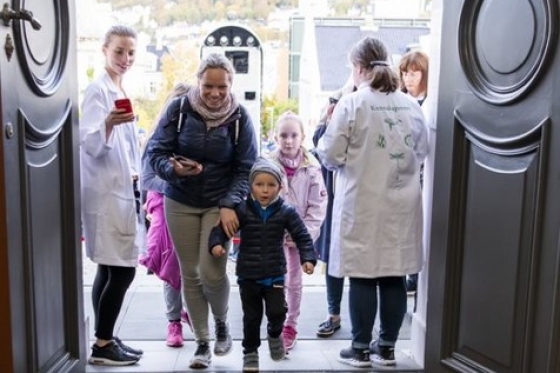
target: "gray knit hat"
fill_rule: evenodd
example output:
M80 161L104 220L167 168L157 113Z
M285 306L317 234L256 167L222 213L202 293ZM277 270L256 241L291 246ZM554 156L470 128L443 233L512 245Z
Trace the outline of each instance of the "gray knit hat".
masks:
M261 157L259 157L254 164L250 172L249 177L249 184L252 185L253 181L257 174L262 173L266 173L270 174L275 177L279 184L282 184L282 171L276 164L271 161Z

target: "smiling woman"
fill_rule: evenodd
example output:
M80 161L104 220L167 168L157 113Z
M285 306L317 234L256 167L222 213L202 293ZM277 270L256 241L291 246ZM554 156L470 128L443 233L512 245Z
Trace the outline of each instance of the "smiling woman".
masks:
M230 240L239 226L238 218L233 208L248 195L248 175L257 155L257 145L252 122L246 110L231 92L234 70L230 61L222 54L212 53L202 60L197 73L198 85L189 90L186 95L171 102L164 111L149 146L148 156L150 163L160 178L168 182L164 192L165 215L172 240L180 263L183 295L198 345L189 368L206 368L211 364L210 339L208 312L212 311L215 324L215 334L214 355L227 355L233 346L227 321L227 316L230 286L226 272L227 256L215 259L207 256L208 236L211 229L219 221ZM195 170L177 161L176 156L184 156L201 166Z
M113 333L125 294L134 277L141 243L137 238L142 236L143 225L139 223L139 194L137 186L140 170L140 158L135 117L131 110L115 107L115 101L124 99L123 77L135 61L136 33L126 26L114 26L107 32L102 49L105 59L105 70L85 91L80 124L80 139L82 218L87 256L98 265L92 292L92 300L95 316L95 341L89 363L103 365L131 365L139 360L143 352L124 345Z

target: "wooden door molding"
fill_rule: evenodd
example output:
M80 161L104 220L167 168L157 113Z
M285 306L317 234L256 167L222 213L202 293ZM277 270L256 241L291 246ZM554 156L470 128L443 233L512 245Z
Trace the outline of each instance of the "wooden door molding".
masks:
M462 6L458 31L459 49L459 58L463 71L471 89L480 99L492 104L502 105L514 102L530 91L541 77L552 56L553 46L558 34L558 16L555 1L539 1L537 6L526 0L501 0L491 1L475 0L466 2ZM516 6L516 13L507 12L512 6ZM506 48L495 48L504 44ZM502 52L507 49L507 56ZM496 19L502 19L499 24Z
M542 228L542 211L547 162L550 120L545 118L529 132L510 138L492 138L478 131L456 111L455 141L452 145L454 152L450 163L454 164L451 180L451 204L448 216L450 227L447 249L450 253L445 272L444 306L441 352L441 363L455 371L464 372L483 368L495 371L506 371L515 366L519 372L530 372L523 352L531 349L532 339L531 331L537 305L538 259L541 255L538 234ZM512 200L508 190L515 190L520 199ZM491 220L497 223L487 227Z
M0 161L0 306L0 347L0 371L5 372L13 372L13 366L12 336L11 317L10 282L10 275L8 253L7 215L6 203L5 198L6 194L5 181L6 183L4 163ZM0 143L0 154L4 154L4 125L2 128Z
M65 72L70 44L69 33L71 16L68 1L55 1L56 6L41 6L39 10L29 9L42 18L40 20L51 33L47 33L45 27L41 30L34 30L28 23L20 22L14 22L14 41L21 69L28 85L38 96L49 96L56 93L62 81L62 76Z
M78 115L76 67L75 26L71 21L74 17L74 2L67 0L32 2L34 16L44 25L39 31L24 21L12 21L11 27L0 29L0 33L12 33L16 52L8 62L5 56L0 56L2 121L13 126L13 137L3 139L2 176L6 178L2 196L6 201L4 226L6 254L7 260L0 264L0 271L6 265L8 280L0 285L9 287L8 317L11 335L5 336L11 349L4 360L13 365L0 371L8 373L59 372L76 373L85 371L86 347L83 305L80 210L79 195L80 191Z
M435 156L428 298L425 368L430 373L470 372L553 373L560 371L560 359L557 352L560 347L560 251L558 234L560 227L560 180L557 176L560 165L560 132L556 128L560 122L560 86L556 85L560 70L558 30L559 19L557 2L546 0L445 1L441 46L442 54L438 92L437 125L437 140Z

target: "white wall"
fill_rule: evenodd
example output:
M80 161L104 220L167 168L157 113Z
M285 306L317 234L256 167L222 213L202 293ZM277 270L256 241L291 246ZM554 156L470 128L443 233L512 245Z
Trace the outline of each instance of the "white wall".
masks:
M423 195L424 199L424 242L425 264L419 275L417 302L417 311L413 315L411 329L411 352L415 361L424 367L427 309L427 298L429 269L428 264L430 255L432 206L433 194L433 169L436 137L437 105L441 51L441 35L443 4L443 0L434 0L432 7L432 23L430 39L422 43L430 57L428 91L428 96L422 107L425 113L428 125L430 148L430 152L425 162Z

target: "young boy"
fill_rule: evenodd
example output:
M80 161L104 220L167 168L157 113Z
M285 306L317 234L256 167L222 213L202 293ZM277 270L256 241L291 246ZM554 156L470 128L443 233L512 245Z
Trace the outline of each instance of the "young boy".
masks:
M285 230L289 233L299 249L303 272L312 275L316 261L312 240L303 222L294 208L286 203L279 195L282 179L282 171L273 163L260 157L254 165L249 176L251 195L235 208L239 220L241 240L236 267L243 311L243 325L244 337L242 343L244 350L243 372L259 371L258 349L261 343L260 336L260 327L263 315L263 300L266 308L268 342L272 360L278 361L286 357L281 334L287 311L284 290L284 276L286 272L286 261L283 248ZM219 224L212 230L209 240L209 248L212 255L218 257L226 254L225 245L228 239L222 228Z

